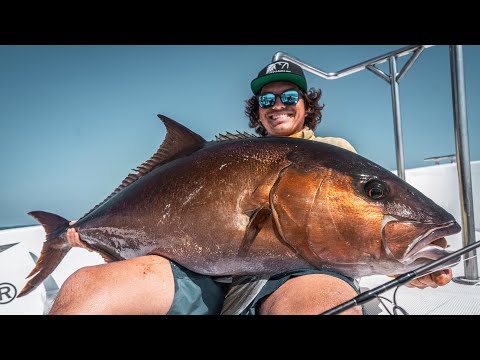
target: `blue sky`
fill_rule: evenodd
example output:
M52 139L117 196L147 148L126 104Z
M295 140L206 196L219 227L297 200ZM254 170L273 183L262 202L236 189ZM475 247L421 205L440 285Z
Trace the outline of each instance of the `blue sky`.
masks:
M111 193L130 171L153 154L165 137L165 129L156 114L169 116L211 141L217 133L236 130L251 132L244 111L244 100L251 96L249 84L261 68L270 62L275 52L283 51L327 72L334 72L404 46L400 45L317 45L313 46L287 45L138 46L0 46L0 227L32 224L36 221L25 213L32 210L49 211L70 219L77 219ZM396 168L390 86L368 70L337 80L325 80L306 73L309 87L320 87L324 93L321 100L325 105L322 122L315 131L318 136L340 136L350 141L360 154L391 170ZM405 162L407 168L430 165L423 158L455 153L449 55L448 45L427 48L400 83L401 107ZM471 160L480 160L480 103L480 46L464 46L468 121ZM401 67L409 57L403 57L398 60ZM388 64L379 67L388 73Z

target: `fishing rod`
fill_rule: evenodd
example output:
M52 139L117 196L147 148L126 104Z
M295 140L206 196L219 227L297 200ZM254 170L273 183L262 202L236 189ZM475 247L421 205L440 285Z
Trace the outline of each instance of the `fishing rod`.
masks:
M436 260L426 265L420 267L415 270L409 272L401 275L390 281L384 284L362 293L354 298L326 311L318 315L332 315L337 314L350 308L359 305L361 305L373 299L378 295L396 286L402 285L417 277L421 276L440 265L445 263L450 260L460 256L475 249L480 246L480 241L477 241L452 253L446 256Z

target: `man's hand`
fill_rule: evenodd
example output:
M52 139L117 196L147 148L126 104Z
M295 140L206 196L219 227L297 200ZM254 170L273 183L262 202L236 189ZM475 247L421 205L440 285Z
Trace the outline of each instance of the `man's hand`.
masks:
M86 246L84 242L80 240L79 234L78 233L75 228L69 228L66 233L67 239L71 246L74 247L79 247L84 248L91 252L93 250ZM77 221L72 221L68 223L70 224L68 225L72 225Z
M427 274L411 281L404 286L412 288L418 288L423 289L429 287L436 288L439 286L443 286L449 283L452 279L452 271L450 268L448 269L439 270L429 274ZM447 242L445 238L440 238L431 243L446 249L447 246Z
M429 287L436 288L439 286L443 286L449 283L452 279L452 269L446 269L442 270L439 270L429 274L427 274L411 281L404 285L410 288L418 288L423 289Z

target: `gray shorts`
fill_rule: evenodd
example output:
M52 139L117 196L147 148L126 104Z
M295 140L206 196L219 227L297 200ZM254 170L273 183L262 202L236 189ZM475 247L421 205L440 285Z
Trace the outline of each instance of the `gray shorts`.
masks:
M216 282L213 277L203 275L193 272L174 262L170 261L174 278L175 288L173 304L166 315L216 315L220 314L223 304L224 297L228 291L230 284ZM342 279L354 288L358 294L360 292L358 282L353 279L331 271L314 269L300 269L279 274L271 277L256 297L242 313L242 315L253 315L257 314L257 307L260 301L275 291L289 279L295 277L310 274L324 274L336 277Z
M171 266L174 278L175 290L173 302L171 307L166 315L216 315L220 314L223 305L223 301L230 284L215 282L213 277L200 274L193 272L174 262L170 261Z

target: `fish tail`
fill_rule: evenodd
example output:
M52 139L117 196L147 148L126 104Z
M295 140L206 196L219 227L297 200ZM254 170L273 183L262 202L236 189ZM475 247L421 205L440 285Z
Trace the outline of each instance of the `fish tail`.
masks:
M64 234L69 225L69 221L66 219L51 213L40 211L34 211L27 213L30 215L42 224L46 233L46 241L44 242L41 254L34 268L26 278L36 275L28 281L17 297L20 297L26 295L37 288L54 270L72 247L68 242Z

